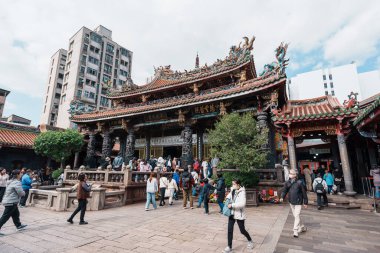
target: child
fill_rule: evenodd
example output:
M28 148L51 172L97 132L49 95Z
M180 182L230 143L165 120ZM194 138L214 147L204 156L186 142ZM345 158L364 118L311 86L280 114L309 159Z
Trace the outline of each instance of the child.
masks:
M206 178L202 181L204 181L203 192L204 206L205 210L205 214L208 215L209 215L209 208L208 204L210 199L210 194L215 188L209 184L208 179Z

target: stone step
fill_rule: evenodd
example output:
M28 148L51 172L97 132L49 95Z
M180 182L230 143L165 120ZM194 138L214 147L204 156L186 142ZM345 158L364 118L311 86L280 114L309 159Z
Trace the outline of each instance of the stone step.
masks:
M328 205L330 205L326 208L332 208L349 209L359 209L362 207L359 205L349 205L349 203L347 204L343 204L343 205L339 203L329 202ZM316 206L317 206L317 203L315 202L309 202L309 205Z

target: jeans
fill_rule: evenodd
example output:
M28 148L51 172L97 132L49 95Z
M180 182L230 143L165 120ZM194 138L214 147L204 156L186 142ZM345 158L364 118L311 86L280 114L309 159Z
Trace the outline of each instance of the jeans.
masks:
M29 193L29 189L24 189L25 194L22 198L21 196L20 203L21 206L25 206L26 204L26 202L28 198Z
M72 214L69 219L69 220L73 220L73 219L79 211L81 212L80 215L80 222L84 222L84 218L86 210L87 202L87 200L85 199L79 199L78 202L78 206L74 212Z
M2 216L0 219L0 228L8 221L11 216L13 221L13 222L16 227L19 227L21 224L19 217L20 215L18 208L17 203L14 204L10 206L5 206L5 208Z
M332 190L333 186L334 185L328 185L328 193L330 194Z
M327 206L328 205L328 201L327 197L326 192L322 193L317 193L317 203L318 207L321 207L322 205L322 196L323 198L323 204Z
M203 194L199 194L198 203L198 208L199 206L200 208L203 201L203 197L204 199Z
M160 206L164 204L165 204L165 196L166 188L160 188Z
M147 192L147 200L145 208L148 209L149 209L150 204L151 202L155 210L157 207L155 197L155 193L151 193Z
M291 209L294 217L294 222L293 231L295 235L298 235L299 232L301 232L304 226L301 220L300 215L302 207L302 205L294 205L290 204Z
M209 213L209 199L206 195L206 197L204 197L204 205L205 213Z
M183 189L183 207L186 207L187 205L187 200L189 197L190 203L190 207L193 207L193 198L191 192L192 194L192 188L188 188L190 189Z
M1 204L6 188L6 187L0 187L0 202Z
M178 190L175 190L174 193L174 199L177 200L178 200ZM178 185L178 184L177 183L177 185Z
M241 234L242 234L246 237L248 241L252 241L252 240L248 232L246 231L244 222L246 221L242 220L235 220L233 216L230 216L228 222L228 245L231 249L232 248L232 244L234 227L235 221L237 221Z
M375 198L380 198L380 186L375 186Z
M217 202L220 208L220 211L223 212L224 204L222 201L218 200L217 201Z

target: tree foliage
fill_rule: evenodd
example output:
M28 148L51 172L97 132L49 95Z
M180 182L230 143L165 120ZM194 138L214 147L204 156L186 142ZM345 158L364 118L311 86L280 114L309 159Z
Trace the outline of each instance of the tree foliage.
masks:
M68 159L74 152L79 152L83 144L83 137L78 131L74 130L67 130L65 131L49 131L42 133L35 139L34 144L34 149L36 153L53 159L54 160L61 163Z
M267 162L267 157L268 151L264 147L266 146L268 139L268 131L265 129L258 129L256 121L250 113L240 114L234 113L224 115L222 119L215 124L215 128L208 131L208 140L211 145L211 156L215 155L220 158L220 163L218 167L223 168L227 168L234 167L239 168L241 172L248 172L257 168L261 168L265 166Z

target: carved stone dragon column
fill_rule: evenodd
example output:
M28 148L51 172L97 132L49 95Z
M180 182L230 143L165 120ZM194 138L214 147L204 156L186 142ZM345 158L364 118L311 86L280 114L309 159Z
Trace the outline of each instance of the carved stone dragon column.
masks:
M151 142L151 137L149 133L147 133L146 138L146 142L145 151L146 155L145 158L147 162L150 158Z
M274 134L273 128L268 127L268 113L264 111L262 111L257 113L258 126L261 130L265 130L268 131L267 136L268 136L267 141L264 148L269 152L267 157L268 161L267 166L269 168L275 168L275 159L274 155L275 153Z
M125 162L127 163L134 157L135 147L135 136L133 127L128 129L128 134L126 138L126 142L125 157Z
M287 140L288 150L289 156L290 168L296 170L296 171L298 170L297 167L296 150L296 148L293 136L290 132L287 136Z
M193 161L192 148L192 130L190 126L188 125L186 125L182 131L181 136L182 140L183 138L182 149L182 168L188 167L186 166L188 165L192 165Z
M90 132L89 135L89 139L87 148L86 161L86 165L90 167L90 168L94 168L96 167L95 152L95 145L96 143L95 138L95 134L94 132Z
M338 133L337 136L338 143L343 172L345 187L345 194L351 196L356 194L356 193L353 189L352 176L349 161L348 153L344 134L342 133Z
M102 157L101 155L102 160L105 160L106 158L111 156L112 149L111 144L111 137L110 130L108 129L104 129L103 134L102 152Z

